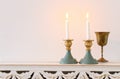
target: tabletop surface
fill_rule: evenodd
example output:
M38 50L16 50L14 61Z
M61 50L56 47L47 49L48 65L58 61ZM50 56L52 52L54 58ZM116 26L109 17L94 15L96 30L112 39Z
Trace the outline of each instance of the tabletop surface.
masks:
M0 63L0 66L24 66L28 65L29 66L120 66L120 62L108 62L104 63L92 64L78 64L80 63L74 64L60 64L57 62L42 62L38 63Z

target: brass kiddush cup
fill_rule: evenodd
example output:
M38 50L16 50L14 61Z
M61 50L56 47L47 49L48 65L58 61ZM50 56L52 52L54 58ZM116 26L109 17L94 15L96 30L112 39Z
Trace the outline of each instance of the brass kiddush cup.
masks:
M106 45L108 41L108 37L110 32L95 32L97 41L97 43L100 47L101 45L101 58L97 60L99 61L97 62L108 62L108 60L106 60L103 56L103 46L105 46Z

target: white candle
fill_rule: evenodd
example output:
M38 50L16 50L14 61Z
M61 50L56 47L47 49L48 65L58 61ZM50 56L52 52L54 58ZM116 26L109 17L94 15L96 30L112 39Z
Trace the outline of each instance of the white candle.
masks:
M87 12L86 17L86 39L89 40L90 40L90 27L89 18L89 14Z
M66 39L69 39L69 27L68 18L69 16L67 12L66 14L66 18L65 22L66 28Z

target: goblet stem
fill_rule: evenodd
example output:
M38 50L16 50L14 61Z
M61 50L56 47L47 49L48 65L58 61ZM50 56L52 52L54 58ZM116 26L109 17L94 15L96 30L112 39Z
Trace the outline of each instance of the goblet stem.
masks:
M104 60L103 53L103 46L101 46L101 58L97 61L100 62L108 62L105 58Z
M101 46L101 58L103 58L103 46Z

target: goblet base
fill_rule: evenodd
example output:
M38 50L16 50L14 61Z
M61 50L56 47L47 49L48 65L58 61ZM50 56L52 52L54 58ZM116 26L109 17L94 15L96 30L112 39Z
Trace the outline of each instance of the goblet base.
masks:
M107 62L109 61L103 58L101 58L97 60L99 61L97 62Z

